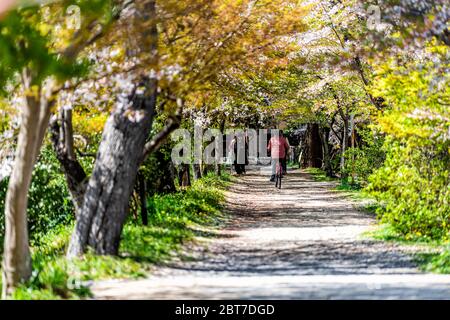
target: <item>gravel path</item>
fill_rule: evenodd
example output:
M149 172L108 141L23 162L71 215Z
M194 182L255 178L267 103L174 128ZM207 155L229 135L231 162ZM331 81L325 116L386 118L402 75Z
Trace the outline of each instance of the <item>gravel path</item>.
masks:
M268 180L267 173L257 168L238 180L227 193L226 209L232 217L224 229L220 231L217 238L206 240L206 246L197 246L194 251L194 260L190 262L175 262L169 267L157 269L149 279L135 281L109 281L96 283L92 288L96 298L101 299L450 299L450 276L423 274L416 267L406 249L394 244L364 239L360 234L373 228L375 223L373 216L356 210L353 204L341 194L333 191L333 183L312 181L308 175L299 171L291 172L283 181L283 189L277 190Z

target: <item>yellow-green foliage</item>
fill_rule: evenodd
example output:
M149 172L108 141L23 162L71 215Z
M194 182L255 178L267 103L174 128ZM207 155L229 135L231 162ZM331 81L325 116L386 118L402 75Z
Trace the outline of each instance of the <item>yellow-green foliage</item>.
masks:
M419 236L447 239L450 229L450 114L450 76L442 71L448 68L448 49L433 46L429 50L434 52L434 57L438 59L433 62L427 60L421 65L414 61L399 66L390 61L381 67L376 78L373 92L386 100L390 109L378 117L379 128L388 135L384 146L387 156L385 164L370 179L369 190L380 200L383 205L379 212L383 220L390 223L400 232L408 238Z

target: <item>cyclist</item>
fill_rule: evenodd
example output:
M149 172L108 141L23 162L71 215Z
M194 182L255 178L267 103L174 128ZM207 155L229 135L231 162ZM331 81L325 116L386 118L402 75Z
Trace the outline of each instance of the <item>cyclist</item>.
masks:
M280 130L278 135L273 136L270 140L268 146L268 152L270 152L271 158L272 174L270 179L271 183L275 181L276 169L277 162L280 162L283 168L283 174L286 173L286 157L290 147L289 143L284 135L282 130Z

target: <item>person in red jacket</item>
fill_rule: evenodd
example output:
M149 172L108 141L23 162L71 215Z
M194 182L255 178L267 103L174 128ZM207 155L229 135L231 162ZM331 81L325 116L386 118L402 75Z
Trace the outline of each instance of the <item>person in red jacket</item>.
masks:
M279 160L283 168L283 174L285 173L287 153L289 152L290 146L286 138L284 135L282 130L280 130L278 135L273 136L270 140L268 146L268 150L270 153L272 161L271 163L272 167L272 173L270 181L274 182L276 171L276 165Z
M16 0L0 0L0 19L4 17L10 9L12 9L16 3Z

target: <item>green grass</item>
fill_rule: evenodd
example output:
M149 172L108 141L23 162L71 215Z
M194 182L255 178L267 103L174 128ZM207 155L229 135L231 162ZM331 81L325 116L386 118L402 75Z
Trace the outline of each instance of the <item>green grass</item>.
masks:
M335 181L339 180L337 178L329 177L326 174L322 169L316 168L306 168L304 171L312 176L312 178L316 181Z
M387 224L383 224L376 230L366 233L367 236L377 240L388 241L399 243L406 245L425 245L431 248L437 248L445 244L445 243L441 241L435 240L419 235L412 237L407 238L403 235L397 231L391 225Z
M387 224L379 226L379 228L373 231L365 233L363 236L374 239L384 241L397 243L406 246L415 246L419 251L413 255L414 260L422 271L435 273L446 274L450 274L450 245L448 242L431 239L420 235L417 235L413 237L405 238L405 236L397 232L392 226Z
M416 255L416 260L420 267L423 271L441 274L450 274L450 247L448 247L440 253L420 253Z
M31 279L16 290L12 298L23 300L72 299L89 298L91 294L86 284L87 281L116 278L140 278L148 275L153 265L166 263L175 255L180 255L180 250L184 244L194 240L196 236L213 236L214 232L202 232L198 229L218 227L224 218L221 210L224 197L223 191L229 183L231 177L224 175L221 179L211 175L195 182L186 190L167 195L158 195L148 199L151 210L149 217L149 226L144 227L131 220L124 227L119 257L101 256L96 256L90 253L81 258L69 261L64 257L73 226L62 226L38 238L32 243L33 275Z

